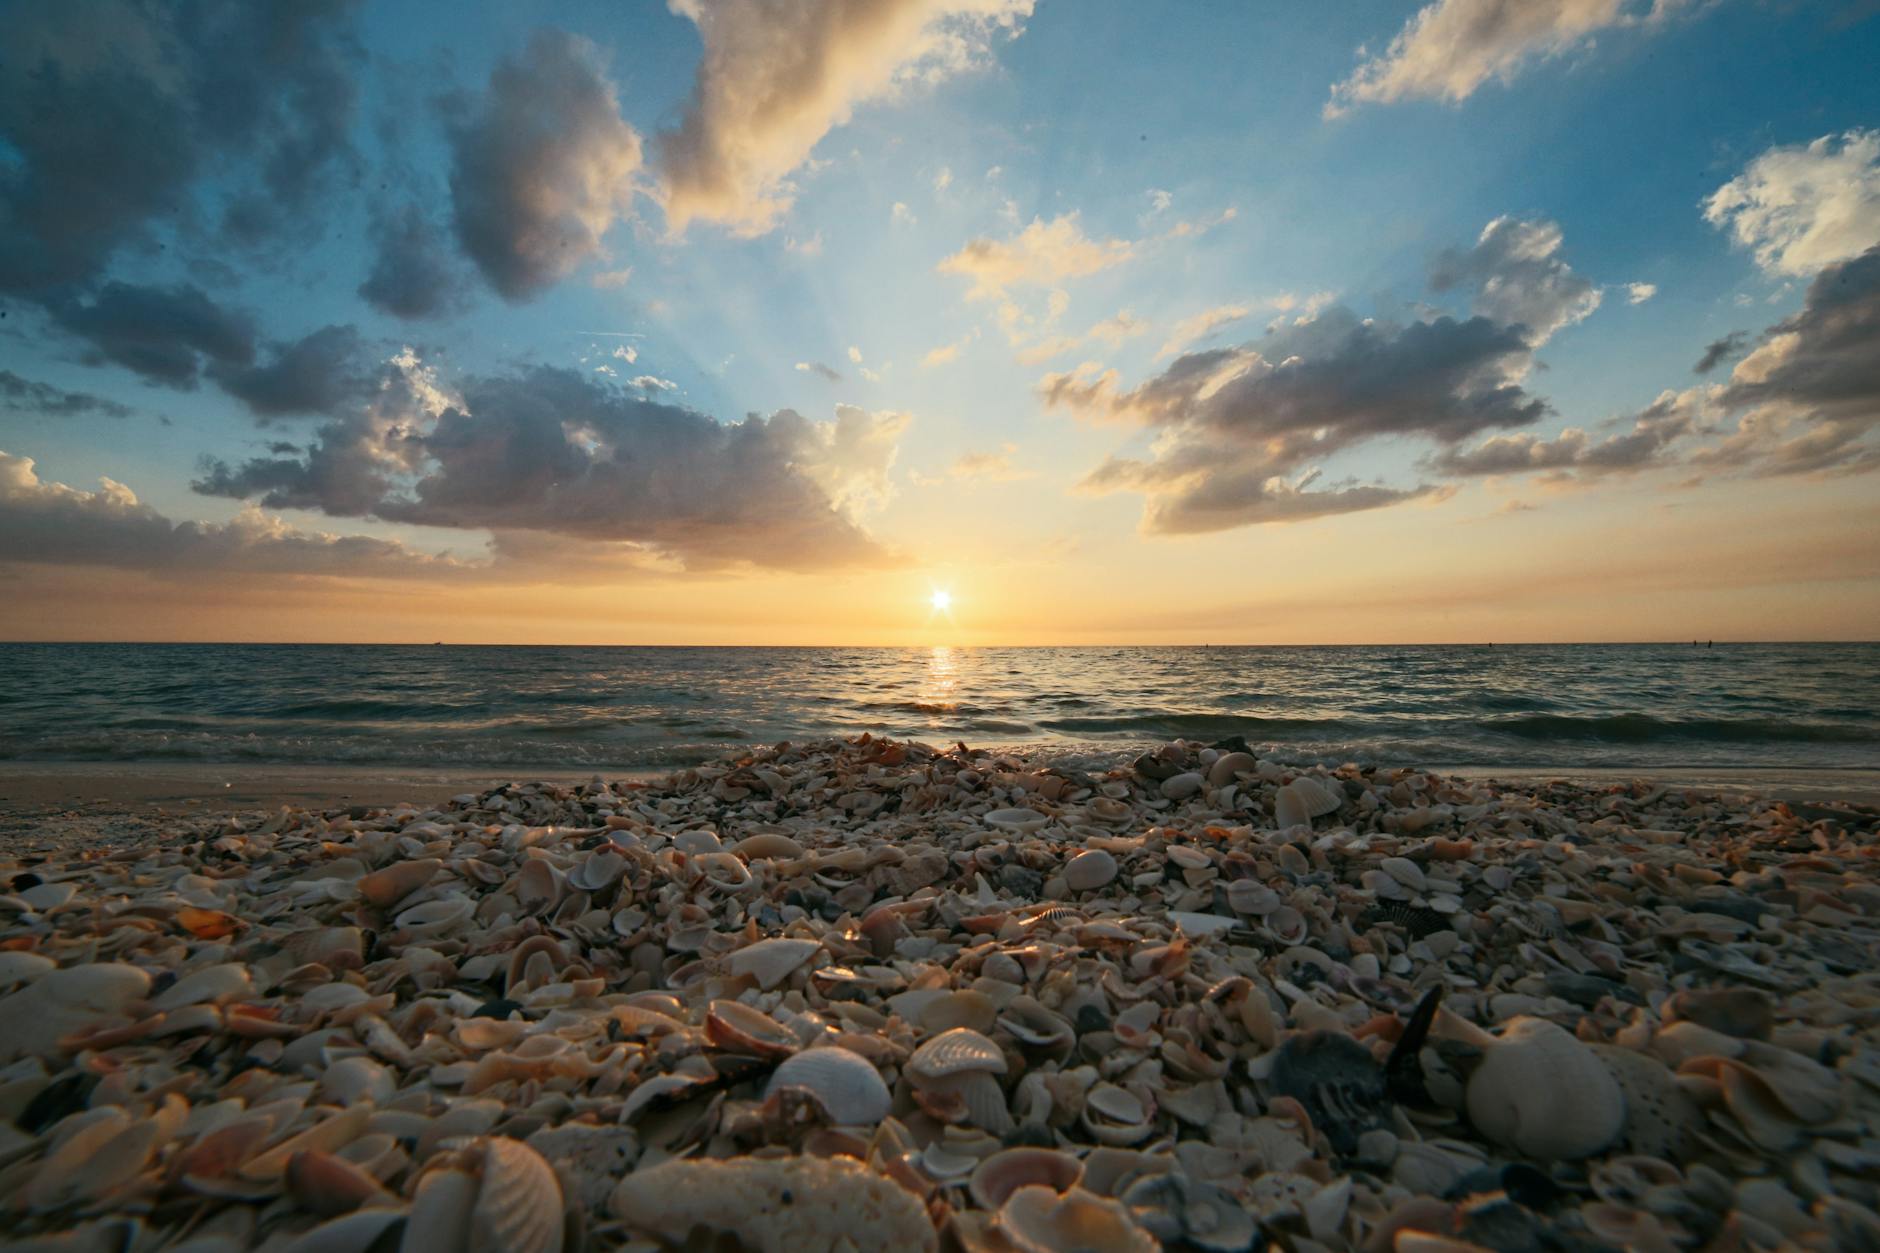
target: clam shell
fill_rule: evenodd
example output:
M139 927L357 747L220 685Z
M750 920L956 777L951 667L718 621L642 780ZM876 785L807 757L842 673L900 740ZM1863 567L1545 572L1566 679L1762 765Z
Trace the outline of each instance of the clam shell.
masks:
M794 1054L776 1068L765 1091L766 1099L784 1088L800 1088L810 1091L833 1122L850 1125L874 1125L887 1115L892 1099L877 1069L856 1053L840 1047L816 1047Z
M1007 1062L1002 1052L992 1040L969 1027L956 1027L932 1038L920 1046L908 1060L905 1070L918 1081L936 1080L963 1073L979 1071L1002 1074L1007 1072Z
M0 1062L28 1054L56 1057L60 1039L76 1032L105 1024L127 1021L134 1007L148 995L152 977L142 969L125 964L94 962L48 971L30 984L0 1000L0 1021L6 1028L0 1032Z
M1101 849L1086 849L1069 860L1066 864L1063 872L1065 884L1071 891L1078 892L1093 891L1104 887L1116 877L1118 870L1116 859L1109 853Z
M1257 770L1258 762L1252 754L1239 752L1227 752L1214 760L1207 773L1207 782L1210 787L1219 787L1232 782L1241 774L1254 774Z
M801 858L806 852L804 846L788 836L773 832L750 835L734 844L731 851L748 861Z
M526 913L538 915L549 912L559 905L567 889L566 876L559 868L542 858L536 857L525 861L512 886L517 901Z
M1042 828L1050 822L1050 816L1028 808L1006 808L990 811L982 816L985 823L1005 830L1028 833Z
M567 883L580 891L592 892L601 891L615 882L623 875L626 865L626 859L620 852L607 848L593 850L567 874Z
M915 1015L920 1025L927 1032L939 1034L957 1027L965 1027L981 1033L992 1030L999 1011L993 1000L982 992L967 990L958 990L943 993L926 1002Z
M816 941L790 938L774 938L761 941L738 950L729 957L728 966L732 974L754 978L762 989L767 991L775 988L812 957L821 947Z
M980 1161L970 1175L969 1191L980 1208L992 1211L999 1210L1017 1189L1027 1186L1044 1186L1060 1194L1077 1185L1083 1174L1083 1163L1071 1154L1054 1149L1018 1147L999 1151Z
M1073 1187L1061 1193L1049 1186L1034 1184L1015 1189L998 1212L997 1227L1021 1253L1144 1253L1159 1253L1160 1243L1137 1224L1123 1204Z
M394 919L394 926L417 937L437 936L451 932L469 921L475 910L474 902L463 896L450 895L418 904L397 914Z
M712 1001L708 1007L705 1022L706 1037L719 1047L756 1056L786 1057L798 1048L799 1042L793 1033L774 1019L738 1001L720 999Z
M1466 1108L1473 1124L1494 1142L1540 1160L1578 1159L1600 1152L1619 1138L1626 1121L1625 1097L1617 1081L1588 1046L1551 1021L1518 1016L1495 1043L1484 1050L1482 1061L1469 1079L1466 1091Z
M237 963L225 963L202 968L186 975L152 1000L152 1007L160 1011L168 1011L202 1003L215 1003L252 994L252 983L247 966Z
M1308 926L1304 915L1297 909L1289 905L1281 905L1264 916L1263 927L1276 940L1287 945L1301 944L1308 934Z
M370 903L382 908L391 906L429 882L442 867L442 862L435 858L421 858L396 863L360 877L355 885L360 896Z

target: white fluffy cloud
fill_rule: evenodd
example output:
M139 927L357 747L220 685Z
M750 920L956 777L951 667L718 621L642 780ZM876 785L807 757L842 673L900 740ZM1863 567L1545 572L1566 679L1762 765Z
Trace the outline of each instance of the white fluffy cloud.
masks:
M1759 266L1773 275L1810 276L1826 265L1854 258L1880 241L1880 130L1854 130L1840 136L1823 136L1808 144L1772 147L1753 160L1740 175L1722 186L1705 201L1704 216L1712 224L1729 232L1735 243L1752 251Z
M1586 47L1599 32L1611 28L1655 21L1683 5L1683 0L1658 0L1649 6L1636 0L1436 0L1416 13L1379 56L1361 53L1361 63L1349 78L1335 85L1325 115L1334 118L1360 103L1390 103L1416 98L1460 102L1490 79L1509 82L1527 65Z
M984 64L994 40L1018 34L1034 0L671 0L670 9L696 23L705 48L690 100L678 128L661 136L659 144L669 230L680 233L693 220L716 221L746 235L771 229L795 198L788 179L830 130L847 122L856 106L914 83L933 83Z
M1119 239L1094 240L1084 234L1076 211L1059 216L1048 223L1039 217L1010 239L976 238L937 265L938 272L970 278L969 301L1003 296L1009 287L1024 285L1047 285L1092 274L1130 260L1136 254L1133 243Z

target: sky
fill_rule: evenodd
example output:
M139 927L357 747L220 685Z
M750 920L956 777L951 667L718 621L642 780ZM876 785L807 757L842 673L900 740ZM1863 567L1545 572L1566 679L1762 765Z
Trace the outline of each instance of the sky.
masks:
M674 0L662 3L9 0L0 19L0 639L757 644L1289 643L1873 638L1880 635L1880 36L1880 6L1863 0L1455 0L1315 6L1043 0Z

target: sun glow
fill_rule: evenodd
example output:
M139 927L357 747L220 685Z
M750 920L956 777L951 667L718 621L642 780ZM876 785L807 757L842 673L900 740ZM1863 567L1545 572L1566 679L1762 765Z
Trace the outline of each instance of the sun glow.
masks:
M950 611L952 601L950 592L936 588L931 594L930 600L931 608L937 613L945 613Z

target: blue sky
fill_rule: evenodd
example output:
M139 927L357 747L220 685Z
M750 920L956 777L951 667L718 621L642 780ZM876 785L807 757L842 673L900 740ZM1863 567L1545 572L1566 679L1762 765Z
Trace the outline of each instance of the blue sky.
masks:
M1599 552L1599 522L1752 481L1795 544L1845 554L1860 544L1784 513L1808 491L1865 499L1880 396L1824 407L1783 333L1812 348L1811 286L1880 243L1880 21L1859 5L1541 0L1508 23L1497 0L1300 7L955 0L765 3L468 5L333 4L295 24L204 2L81 22L63 5L20 3L0 22L31 67L0 98L0 225L51 255L96 205L152 202L82 240L60 274L0 258L0 363L20 399L0 410L0 451L37 464L14 484L19 564L124 572L173 561L208 588L244 563L269 578L491 579L505 542L536 554L541 578L595 559L682 596L689 579L772 604L808 566L958 580L957 560L921 550L937 527L973 546L1020 534L1146 573L1204 568L1236 542L1334 550L1348 522L1392 534L1391 514L1549 512L1548 551ZM100 348L111 288L196 292L252 341L216 352L186 346L187 378L126 366L124 343L175 332L114 322L117 349ZM43 122L55 79L70 110L103 118L123 99L176 98L178 121L136 138L137 151L194 151L188 172L79 177L58 162L87 143ZM128 485L143 529L249 518L237 562L113 539L98 478ZM339 327L318 398L275 413L254 389L314 385L267 372L289 345ZM255 512L297 536L371 538L358 567L264 554ZM361 291L375 265L423 254L430 304L415 317ZM1405 371L1405 409L1338 391L1343 353ZM216 49L274 40L296 49L291 73L215 76ZM89 510L98 538L45 556L21 551L55 524L53 509ZM610 474L633 457L673 494L655 513ZM530 415L545 366L581 381L554 416ZM1651 438L1592 457L1555 439L1578 427L1593 445L1636 424ZM1139 385L1175 386L1184 361L1213 373L1167 405ZM1852 620L1872 600L1870 580L1835 602L1824 623ZM399 214L427 235L424 250L386 242ZM1532 470L1483 473L1518 438ZM1692 364L1732 331L1742 336L1703 377ZM1181 343L1181 323L1224 310L1213 333ZM574 243L524 256L544 222ZM543 469L502 477L527 438ZM259 209L243 235L224 216L242 197ZM455 411L456 462L435 427Z

